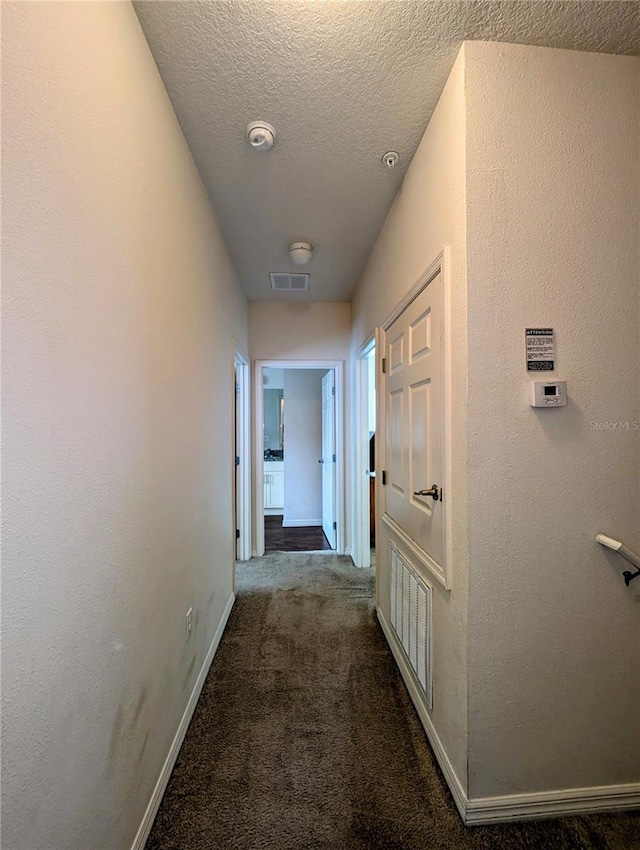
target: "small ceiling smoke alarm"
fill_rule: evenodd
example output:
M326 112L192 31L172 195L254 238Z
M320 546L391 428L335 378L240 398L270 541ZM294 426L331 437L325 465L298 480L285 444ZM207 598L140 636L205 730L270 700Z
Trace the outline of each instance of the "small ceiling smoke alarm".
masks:
M264 121L255 121L248 124L246 130L247 136L251 145L255 150L262 151L267 151L274 147L276 139L276 132L274 127L270 124Z
M298 265L306 265L311 260L313 252L313 248L311 244L304 242L296 242L291 245L289 253L292 261Z

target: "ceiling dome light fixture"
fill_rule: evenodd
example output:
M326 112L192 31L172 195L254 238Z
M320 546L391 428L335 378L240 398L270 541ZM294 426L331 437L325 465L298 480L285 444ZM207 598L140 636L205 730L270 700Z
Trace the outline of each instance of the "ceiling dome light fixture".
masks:
M270 124L262 120L249 123L246 129L247 136L252 147L259 151L268 151L275 145L276 137L276 129Z
M311 244L304 242L295 242L290 247L289 253L292 261L298 265L306 265L311 260L313 252L313 248Z

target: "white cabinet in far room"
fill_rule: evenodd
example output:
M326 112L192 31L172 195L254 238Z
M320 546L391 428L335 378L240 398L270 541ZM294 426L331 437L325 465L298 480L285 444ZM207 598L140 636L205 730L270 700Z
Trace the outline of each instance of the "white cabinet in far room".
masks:
M283 510L284 504L284 461L266 461L264 464L264 509L268 511Z

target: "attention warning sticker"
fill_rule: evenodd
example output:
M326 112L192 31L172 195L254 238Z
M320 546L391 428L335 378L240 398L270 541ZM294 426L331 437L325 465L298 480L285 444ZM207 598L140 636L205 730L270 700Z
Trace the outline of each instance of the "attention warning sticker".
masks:
M555 338L554 329L550 328L528 328L526 331L526 353L527 371L551 371L555 369Z

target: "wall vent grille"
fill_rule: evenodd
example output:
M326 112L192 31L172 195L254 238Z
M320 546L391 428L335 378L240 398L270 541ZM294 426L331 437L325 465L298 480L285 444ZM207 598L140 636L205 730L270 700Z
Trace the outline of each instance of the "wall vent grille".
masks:
M276 291L305 291L309 289L310 275L307 273L270 273L269 275L272 289Z
M424 693L429 710L433 707L432 654L432 604L433 589L427 585L399 551L394 544L390 542L391 590L391 623Z

